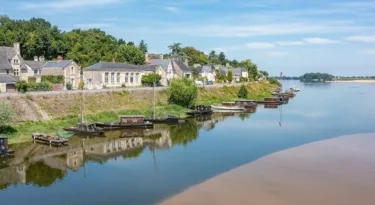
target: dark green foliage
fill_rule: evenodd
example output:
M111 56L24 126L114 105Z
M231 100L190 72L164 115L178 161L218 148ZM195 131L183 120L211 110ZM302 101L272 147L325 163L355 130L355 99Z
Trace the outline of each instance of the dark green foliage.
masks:
M139 49L144 53L148 52L148 45L143 41L145 40L141 40L138 46Z
M269 76L268 72L266 71L259 71L264 77L268 78Z
M36 83L36 77L32 76L30 77L28 77L28 82L31 83Z
M28 83L26 81L22 80L23 81L18 81L15 86L16 86L16 90L19 92L20 92L24 93L28 91Z
M153 86L154 81L156 83L160 83L161 77L161 76L157 74L151 73L152 74L142 76L142 77L141 81L143 85L152 86Z
M197 68L194 68L192 74L194 79L197 79L199 76L199 72Z
M68 90L72 90L73 87L71 83L69 81L66 85L66 89Z
M233 79L233 75L232 71L228 71L228 74L227 79L229 83L231 83Z
M64 84L65 80L63 75L56 75L58 76L50 75L43 75L41 78L41 82L49 82L53 84Z
M240 77L240 82L248 82L249 79L244 77Z
M168 88L169 98L170 103L176 104L185 107L190 108L194 106L198 95L198 88L194 82L193 81L186 78L182 78L180 79L175 79L171 81Z
M51 91L52 89L52 84L50 82L46 81L47 82L35 83L29 83L28 86L28 90L29 92L42 91Z
M301 77L301 81L306 82L321 82L330 81L334 79L334 76L326 73L306 73Z
M220 60L221 65L225 65L227 60L226 61L226 57L224 53L225 52L220 52L219 57L218 55L219 62Z
M241 86L238 93L238 97L241 98L247 98L248 96L248 90L246 86L245 85L241 85Z
M268 80L270 83L271 84L280 86L280 85L279 81L274 78L269 78Z
M26 184L31 184L35 185L39 187L47 187L51 185L57 180L61 180L63 179L65 175L65 171L63 171L59 169L52 168L44 164L44 162L37 162L32 164L27 168L26 175Z
M118 49L118 51L116 55L116 59L120 62L125 62L129 64L141 65L145 63L145 54L139 49L136 46L132 45L121 45Z

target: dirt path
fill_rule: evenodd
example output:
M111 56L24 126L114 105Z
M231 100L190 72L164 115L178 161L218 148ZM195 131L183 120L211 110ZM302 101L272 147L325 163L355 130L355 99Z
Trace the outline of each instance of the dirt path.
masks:
M160 204L166 205L185 204L203 205L213 204L217 205L238 204L281 205L316 205L320 204L333 205L351 205L355 204L368 205L375 205L375 134L358 134L326 140L279 152L265 157L254 162L235 169L211 179L201 184L192 187Z

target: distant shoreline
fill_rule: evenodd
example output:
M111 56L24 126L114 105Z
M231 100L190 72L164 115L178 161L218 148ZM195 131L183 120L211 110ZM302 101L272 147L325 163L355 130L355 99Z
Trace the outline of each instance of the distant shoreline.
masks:
M332 82L347 83L354 83L352 82L359 83L375 83L375 80L337 80L333 81L326 81L328 82Z

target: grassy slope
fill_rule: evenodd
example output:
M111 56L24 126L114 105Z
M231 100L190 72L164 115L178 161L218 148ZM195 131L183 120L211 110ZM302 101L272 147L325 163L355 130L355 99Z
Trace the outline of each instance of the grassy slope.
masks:
M86 110L85 122L111 122L119 120L118 115L134 114L138 114L150 117L152 116L152 107L148 98L134 100L130 99L128 93L113 93L106 99L93 95L85 97L85 106ZM12 144L19 143L31 140L31 133L36 132L46 133L56 135L56 132L64 127L74 126L79 120L79 100L75 99L66 99L65 102L69 101L74 104L73 110L70 106L69 111L63 110L55 111L55 116L57 116L56 112L66 112L70 114L69 116L59 118L55 118L55 120L40 122L32 122L30 121L14 125L8 129L1 132L9 137L9 143ZM226 86L219 88L199 88L197 104L217 104L223 101L231 101L237 99L237 94L240 87L230 86ZM180 106L174 105L168 105L165 91L159 92L156 106L156 117L163 117L170 115L185 117L186 109ZM270 89L272 86L265 82L261 83L252 83L248 85L249 93L249 99L260 99L266 97L271 96ZM42 106L44 110L47 110L50 115L54 110L52 109L59 107L55 104L63 104L64 102L48 102L48 99L44 99ZM96 112L94 108L100 106L100 110L108 110L103 112ZM126 98L127 106L120 106Z

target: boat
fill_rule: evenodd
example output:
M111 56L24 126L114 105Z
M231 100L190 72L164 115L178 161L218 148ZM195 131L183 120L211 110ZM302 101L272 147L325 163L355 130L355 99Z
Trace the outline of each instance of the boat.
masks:
M59 130L58 132L57 130L57 134L59 137L66 138L70 138L74 136L75 134L76 133L68 132L67 132L63 130Z
M201 105L197 105L193 111L186 112L187 115L194 116L208 115L213 113L212 108L211 110L211 106Z
M67 144L69 140L64 138L57 137L45 134L39 133L33 133L32 136L33 141L49 144L49 145L60 146L67 145Z
M113 122L107 123L99 122L101 123L96 123L96 126L104 128L113 129L132 128L153 128L153 123L146 120L145 121L145 117L142 115L122 115L124 116L120 116L120 122Z
M217 110L232 111L245 111L245 108L238 106L237 107L235 102L223 102L222 105L211 105L212 108Z
M165 118L145 118L144 120L155 124L158 123L181 123L185 122L185 120L181 118L174 116L169 116Z
M258 104L281 104L283 103L282 98L278 97L272 97L268 98L264 98L263 100L260 101L257 101Z
M99 135L104 134L104 130L102 128L96 127L96 124L92 123L78 123L77 127L72 127L64 128L63 130L70 132L72 132L78 134L82 134Z
M256 101L254 100L236 100L235 103L236 106L247 108L250 107L256 107L257 105Z
M9 149L8 144L8 138L6 137L0 136L0 157L10 157L14 156L15 151L11 149Z

